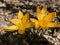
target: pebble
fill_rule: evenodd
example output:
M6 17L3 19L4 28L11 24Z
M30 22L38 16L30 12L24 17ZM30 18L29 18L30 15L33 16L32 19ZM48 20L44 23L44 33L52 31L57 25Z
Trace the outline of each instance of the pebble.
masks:
M29 5L33 5L33 2L30 2Z
M29 1L26 1L24 2L26 6L27 5L29 4Z
M24 3L20 2L20 6L24 6Z
M60 33L59 34L58 32L57 37L60 41Z
M18 33L19 32L14 32L13 35L17 35Z
M23 11L25 14L26 10L27 9L22 9L22 13Z
M6 5L5 4L0 2L0 7L5 7Z

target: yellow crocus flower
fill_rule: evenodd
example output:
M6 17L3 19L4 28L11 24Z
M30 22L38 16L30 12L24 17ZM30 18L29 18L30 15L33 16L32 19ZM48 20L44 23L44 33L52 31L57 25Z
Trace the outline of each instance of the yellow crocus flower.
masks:
M60 23L53 23L52 21L56 16L56 12L54 12L48 13L47 9L48 8L44 6L41 11L39 8L40 7L37 7L36 14L37 19L31 18L30 17L31 22L34 22L35 28L36 29L40 28L38 27L42 28L47 29L51 27L51 28L60 27Z
M11 19L10 22L11 22L15 25L9 26L4 28L5 31L13 31L18 30L19 35L20 34L24 34L25 32L25 28L30 28L32 25L32 23L28 21L29 19L29 14L27 12L24 16L23 14L20 10L18 13L18 18L16 19Z

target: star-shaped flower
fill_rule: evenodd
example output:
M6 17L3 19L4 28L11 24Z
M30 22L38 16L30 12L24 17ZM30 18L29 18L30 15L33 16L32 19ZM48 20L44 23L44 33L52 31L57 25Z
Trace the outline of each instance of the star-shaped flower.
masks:
M36 14L37 19L31 18L30 17L31 22L34 22L35 28L36 29L38 29L40 27L41 28L48 29L49 27L54 28L56 27L60 27L60 23L53 23L52 21L56 16L56 12L54 12L48 13L47 8L48 7L43 7L41 11L39 8L40 7L37 7Z
M29 14L27 12L23 17L23 14L20 10L18 13L18 18L16 19L11 19L10 21L14 24L16 25L9 26L4 28L6 32L7 31L13 31L18 30L19 35L20 34L24 34L25 32L25 28L30 28L32 25L32 23L28 21L29 19Z

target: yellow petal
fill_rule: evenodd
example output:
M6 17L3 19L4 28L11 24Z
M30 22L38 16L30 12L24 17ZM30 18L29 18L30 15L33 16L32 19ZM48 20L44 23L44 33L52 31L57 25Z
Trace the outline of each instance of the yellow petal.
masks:
M49 13L49 14L45 16L44 20L48 21L52 21L56 16L56 12L51 12L53 13Z
M39 21L40 19L41 21L41 12L38 6L36 10L36 15Z
M47 14L47 8L48 7L44 6L41 11L41 13L43 13Z
M37 20L32 18L30 18L31 22L34 22L35 26L35 29L38 29L39 28L39 24Z
M22 20L23 24L24 23L28 22L29 16L29 15L30 14L26 13Z
M22 19L23 18L23 14L19 9L18 15L18 19Z
M30 18L30 21L33 22L37 22L39 21L33 18Z
M14 25L13 26L9 26L4 28L5 31L13 31L18 30L18 27Z
M20 34L24 34L25 32L25 26L20 26L18 32Z
M39 27L39 23L37 21L35 24L35 29L38 29Z
M26 25L26 29L27 28L33 27L33 23L31 22L27 22L29 23L26 23L25 27Z
M21 22L21 20L17 19L12 19L9 21L16 25L20 24Z
M0 35L2 31L0 28Z
M24 34L25 32L25 30L18 30L19 35L20 34Z
M37 7L36 14L36 15L38 19L38 21L41 21L44 17L45 16L48 14L47 9L47 8L48 7L44 6L41 11L39 8L40 7Z
M60 23L49 23L48 26L49 27L53 28L58 27L60 27Z
M48 14L47 9L47 8L48 7L44 6L41 11L41 17L43 20L44 16L46 16Z

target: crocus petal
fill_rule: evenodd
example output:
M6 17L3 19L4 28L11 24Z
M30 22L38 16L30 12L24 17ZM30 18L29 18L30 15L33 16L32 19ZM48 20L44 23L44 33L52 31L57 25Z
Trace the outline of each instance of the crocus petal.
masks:
M18 19L22 19L23 18L23 14L19 9L18 15Z
M60 23L49 23L48 26L49 27L53 28L58 27L60 27Z
M2 31L0 28L0 35Z
M48 28L47 25L49 23L43 20L39 22L40 27L46 29Z
M41 11L41 13L43 13L47 14L47 8L48 7L44 6Z
M18 30L19 35L20 34L24 34L25 32L25 30Z
M24 34L25 32L25 26L20 26L18 30L19 35L20 34Z
M32 18L30 18L31 22L34 22L35 26L35 29L38 29L39 28L39 24L37 20Z
M37 22L39 21L33 18L30 18L30 21L33 22Z
M39 27L39 23L37 21L35 24L35 29L38 29Z
M26 25L26 29L27 28L33 27L33 23L31 22L27 23L26 23L25 27Z
M29 16L29 15L30 14L26 13L22 20L23 24L24 23L28 22Z
M9 21L16 25L20 24L21 22L21 20L17 19L12 19Z
M56 12L51 12L53 13L49 13L49 14L45 16L44 20L48 21L52 21L56 16Z
M18 27L14 25L13 26L9 26L4 28L5 31L13 31L18 30Z
M41 9L40 11L39 7L37 7L36 14L36 15L39 21L40 19L41 21Z
M48 7L44 6L41 11L41 17L43 20L44 16L46 16L48 14L47 9L47 8Z

